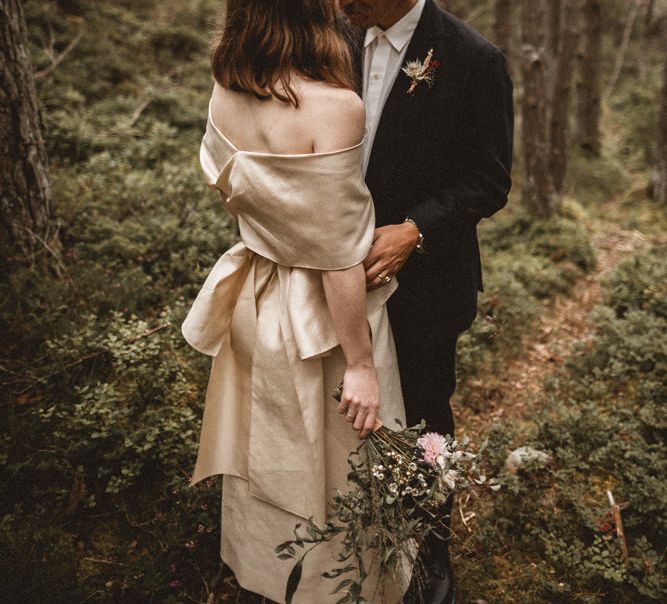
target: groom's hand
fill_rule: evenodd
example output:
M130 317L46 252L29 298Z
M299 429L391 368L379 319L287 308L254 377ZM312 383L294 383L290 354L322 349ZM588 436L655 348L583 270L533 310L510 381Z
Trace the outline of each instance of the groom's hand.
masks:
M412 222L405 222L401 224L380 227L375 230L373 243L369 254L364 262L364 266L366 273L367 290L370 291L387 284L387 281L382 278L387 276L394 277L398 273L414 250L419 240L419 230Z

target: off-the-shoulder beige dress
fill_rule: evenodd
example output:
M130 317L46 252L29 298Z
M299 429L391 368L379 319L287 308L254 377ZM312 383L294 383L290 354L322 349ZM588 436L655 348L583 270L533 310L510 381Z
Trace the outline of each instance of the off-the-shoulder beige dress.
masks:
M199 157L208 183L221 192L226 208L238 222L241 241L226 252L213 267L181 327L184 337L196 350L213 357L196 464L191 485L215 474L223 474L221 556L234 572L241 587L282 603L292 562L279 560L273 550L279 543L292 538L295 524L312 516L319 527L332 519L327 506L337 489L346 492L347 457L359 444L358 433L337 412L332 393L344 374L345 365L323 289L321 271L347 268L362 262L371 247L374 225L373 203L362 174L361 144L335 152L285 155L239 150L214 124L210 114ZM380 419L390 427L398 427L394 418L406 422L393 340L384 303L397 285L393 282L367 295L367 315L372 330L373 352L380 383ZM339 581L322 578L320 574L337 566L338 541L320 546L305 558L302 582L294 600L295 604L326 604L342 597L330 593ZM407 569L405 576L394 578L378 591L376 577L368 581L364 594L372 604L399 603L410 579Z

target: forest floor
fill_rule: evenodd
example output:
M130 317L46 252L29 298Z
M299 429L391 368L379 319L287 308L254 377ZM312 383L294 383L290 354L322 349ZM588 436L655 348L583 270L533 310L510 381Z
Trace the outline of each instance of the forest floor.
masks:
M580 279L568 293L550 298L544 302L544 309L533 331L518 345L504 369L489 368L460 384L451 400L457 420L457 433L461 435L474 435L475 442L482 442L493 424L510 422L521 427L530 423L532 412L543 399L540 395L545 381L552 375L565 368L565 363L575 350L575 345L585 345L592 340L592 327L588 320L589 313L603 300L605 279L620 263L647 244L647 238L640 230L623 228L619 215L620 205L614 198L601 205L591 221L592 241L597 257L597 266L593 271ZM454 568L459 570L461 592L457 600L467 603L487 604L487 600L480 594L472 592L476 583L474 576L476 554L468 539L474 532L474 513L460 500L455 507L452 527L456 536L452 556Z
M612 200L599 207L599 216L592 220L592 241L597 257L596 269L579 280L569 292L546 300L544 310L533 333L529 334L517 347L515 356L501 373L494 369L480 373L459 386L451 399L457 420L457 432L480 435L493 423L502 419L520 419L526 417L537 398L546 377L561 367L569 356L575 343L587 340L591 328L586 318L594 306L600 302L603 294L602 281L618 264L646 243L646 237L639 230L626 230L615 220L604 217L615 214L616 202ZM467 400L477 401L472 409L465 404Z

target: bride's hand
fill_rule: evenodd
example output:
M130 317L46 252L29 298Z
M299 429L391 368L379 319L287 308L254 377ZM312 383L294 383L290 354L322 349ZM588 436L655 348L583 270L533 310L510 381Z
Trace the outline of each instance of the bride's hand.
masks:
M379 385L376 371L374 365L366 365L362 366L348 366L344 376L342 397L337 409L338 413L345 416L347 421L352 423L354 429L360 431L360 439L366 438L376 427L379 404Z

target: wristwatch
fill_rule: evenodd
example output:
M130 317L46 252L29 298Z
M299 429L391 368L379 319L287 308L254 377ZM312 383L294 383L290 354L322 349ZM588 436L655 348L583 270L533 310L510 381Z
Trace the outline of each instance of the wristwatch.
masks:
M424 237L421 231L418 226L412 218L406 217L403 222L409 222L413 224L417 228L418 232L418 243L416 244L415 249L418 253L425 254L427 253L423 247Z

